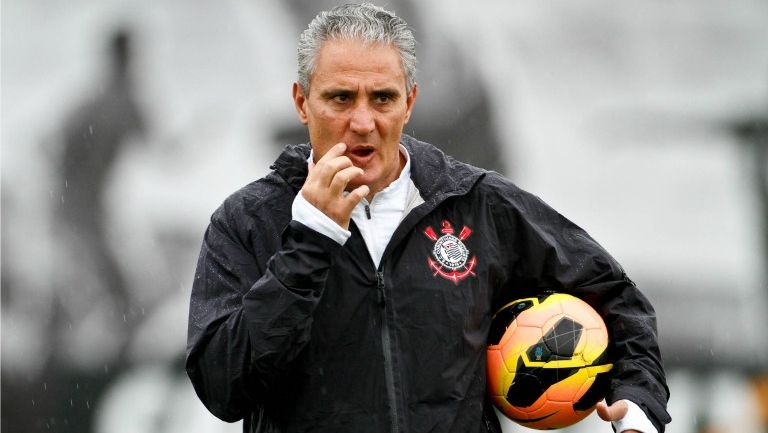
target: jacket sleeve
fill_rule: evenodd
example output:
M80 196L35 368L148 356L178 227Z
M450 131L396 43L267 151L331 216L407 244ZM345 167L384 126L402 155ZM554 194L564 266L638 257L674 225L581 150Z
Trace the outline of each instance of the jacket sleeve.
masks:
M319 301L333 254L341 246L328 238L294 221L285 228L276 251L270 256L268 246L255 243L253 247L260 250L252 251L233 222L228 222L220 210L214 215L205 235L199 258L191 295L186 364L186 370L201 401L216 416L230 423L242 419L266 402L281 374L309 340L313 312ZM264 237L264 245L271 241Z
M641 407L660 433L671 419L666 410L669 394L657 339L656 315L648 300L627 276L622 268L605 250L584 231L533 195L513 187L500 195L501 206L495 206L498 221L503 221L499 230L508 230L503 237L511 241L503 252L509 261L506 266L509 274L506 293L518 293L530 290L555 290L570 293L586 301L601 314L609 331L612 357L614 362L613 375L607 400L611 402L621 399L631 400Z

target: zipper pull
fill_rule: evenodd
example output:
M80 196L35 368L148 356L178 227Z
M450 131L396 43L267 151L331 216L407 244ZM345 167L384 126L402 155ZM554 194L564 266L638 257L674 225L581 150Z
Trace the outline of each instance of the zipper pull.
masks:
M371 218L370 206L367 204L365 204L364 207L365 213L368 220L372 219Z
M382 308L385 306L386 302L384 290L384 277L383 272L376 272L377 287L378 299L379 304Z

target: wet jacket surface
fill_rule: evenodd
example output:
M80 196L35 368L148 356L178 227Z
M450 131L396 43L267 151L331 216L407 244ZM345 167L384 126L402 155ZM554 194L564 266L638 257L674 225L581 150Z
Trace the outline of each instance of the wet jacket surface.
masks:
M411 157L411 177L425 202L406 214L386 248L380 266L376 268L353 221L350 225L351 237L343 246L291 219L291 204L306 178L309 145L287 146L267 176L233 193L213 215L203 241L191 297L186 367L199 398L214 415L229 422L245 418L245 432L469 432L500 431L498 422L485 397L485 352L491 314L509 301L549 289L570 293L587 301L600 312L609 328L614 364L609 401L628 397L643 409L660 432L669 418L665 409L668 395L657 342L654 310L612 257L583 231L537 198L498 175L450 159L432 146L403 135L402 143ZM433 254L434 246L449 233L465 245L451 256Z

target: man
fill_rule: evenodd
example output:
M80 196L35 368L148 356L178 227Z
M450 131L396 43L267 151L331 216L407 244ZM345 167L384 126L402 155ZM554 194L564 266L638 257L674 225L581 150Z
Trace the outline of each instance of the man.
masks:
M214 214L203 243L191 299L187 369L200 398L212 413L227 421L245 419L245 432L456 432L501 431L485 392L485 349L491 314L507 301L546 289L574 293L599 309L611 330L615 372L608 400L614 404L598 408L602 418L617 422L618 431L661 432L669 417L665 409L668 394L657 344L653 310L615 261L582 230L498 174L457 162L432 146L401 134L416 102L414 39L405 22L381 8L365 4L344 6L319 14L299 38L299 81L293 85L293 97L300 121L308 127L311 145L288 146L273 166L274 172L234 193ZM434 247L448 238L453 242L449 252Z

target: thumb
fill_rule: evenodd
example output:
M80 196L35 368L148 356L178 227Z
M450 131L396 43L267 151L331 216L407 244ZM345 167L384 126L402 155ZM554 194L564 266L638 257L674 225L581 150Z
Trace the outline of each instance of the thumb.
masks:
M605 421L617 421L622 419L627 413L629 408L625 400L618 400L609 406L608 407L604 401L597 403L596 409L599 417Z

